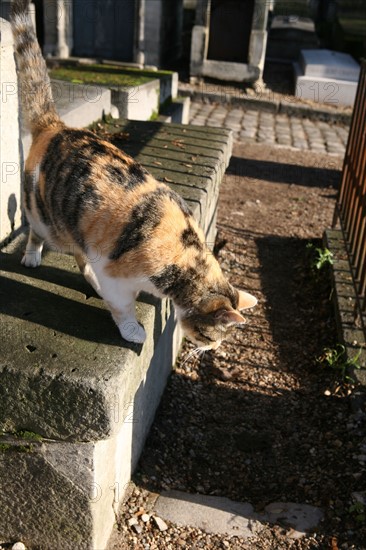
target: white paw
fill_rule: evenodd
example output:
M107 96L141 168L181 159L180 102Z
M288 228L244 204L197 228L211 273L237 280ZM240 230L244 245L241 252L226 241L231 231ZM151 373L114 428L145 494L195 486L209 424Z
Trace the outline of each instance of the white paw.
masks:
M146 333L143 327L135 320L129 320L119 324L119 329L122 337L129 342L141 344L145 342L146 338Z
M84 269L84 276L87 281L94 289L101 297L101 289L97 279L92 269L89 264L86 264L85 268Z
M41 264L41 260L42 252L40 251L26 251L21 261L21 264L27 267L37 267Z

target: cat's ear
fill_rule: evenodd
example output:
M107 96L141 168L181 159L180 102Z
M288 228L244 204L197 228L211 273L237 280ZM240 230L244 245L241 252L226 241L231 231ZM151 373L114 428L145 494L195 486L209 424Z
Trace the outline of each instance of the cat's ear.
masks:
M257 299L255 297L248 293L240 290L238 290L239 295L239 299L238 306L237 305L238 310L246 309L254 307L257 303Z
M215 319L224 325L240 324L244 324L246 323L246 319L237 311L233 309L221 309L215 312Z

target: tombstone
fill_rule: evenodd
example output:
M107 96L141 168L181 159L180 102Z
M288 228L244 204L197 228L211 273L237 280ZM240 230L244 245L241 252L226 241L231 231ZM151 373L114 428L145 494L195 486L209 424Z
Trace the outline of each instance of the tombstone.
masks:
M267 37L266 25L271 3L261 0L248 0L242 3L235 0L198 0L196 11L196 23L192 32L190 73L192 77L210 77L230 81L256 81L261 79L263 71Z
M72 30L73 26L72 15L72 3L68 0L46 0L43 5L43 31L44 39L43 52L45 56L54 56L62 58L67 58L71 54L73 47L73 39Z
M352 106L355 99L360 69L359 65L349 54L323 49L325 50L302 50L300 57L299 62L294 64L296 87L295 95L303 99L309 99L316 102L325 103L336 106L340 105L345 106Z
M98 58L130 62L134 61L134 41L136 30L136 2L132 0L93 0L73 0L72 10L73 14L73 55L80 57Z
M280 15L274 17L271 23L268 39L266 57L277 60L296 61L298 58L302 49L314 49L319 47L319 42L315 30L314 21L307 17L301 17L297 15Z
M183 17L183 0L127 0L69 0L68 4L71 8L73 20L73 56L115 60L130 63L137 63L149 65L164 66L179 59L181 48Z

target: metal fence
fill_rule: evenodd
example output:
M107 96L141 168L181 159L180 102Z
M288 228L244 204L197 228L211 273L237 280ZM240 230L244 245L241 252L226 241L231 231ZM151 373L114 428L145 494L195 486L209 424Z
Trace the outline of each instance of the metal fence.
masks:
M359 306L362 315L366 314L366 59L362 64L351 124L343 166L341 187L338 195L333 226L336 224L337 219L339 219L347 248Z

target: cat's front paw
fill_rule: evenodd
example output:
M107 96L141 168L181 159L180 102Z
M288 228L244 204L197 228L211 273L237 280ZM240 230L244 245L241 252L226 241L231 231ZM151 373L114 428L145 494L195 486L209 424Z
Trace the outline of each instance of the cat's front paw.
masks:
M122 337L129 342L140 344L144 343L146 339L146 333L143 327L135 320L130 320L124 322L119 325L119 329Z
M41 264L41 260L42 252L40 251L34 251L28 252L26 251L21 261L21 264L27 267L31 267L33 268L37 267Z

